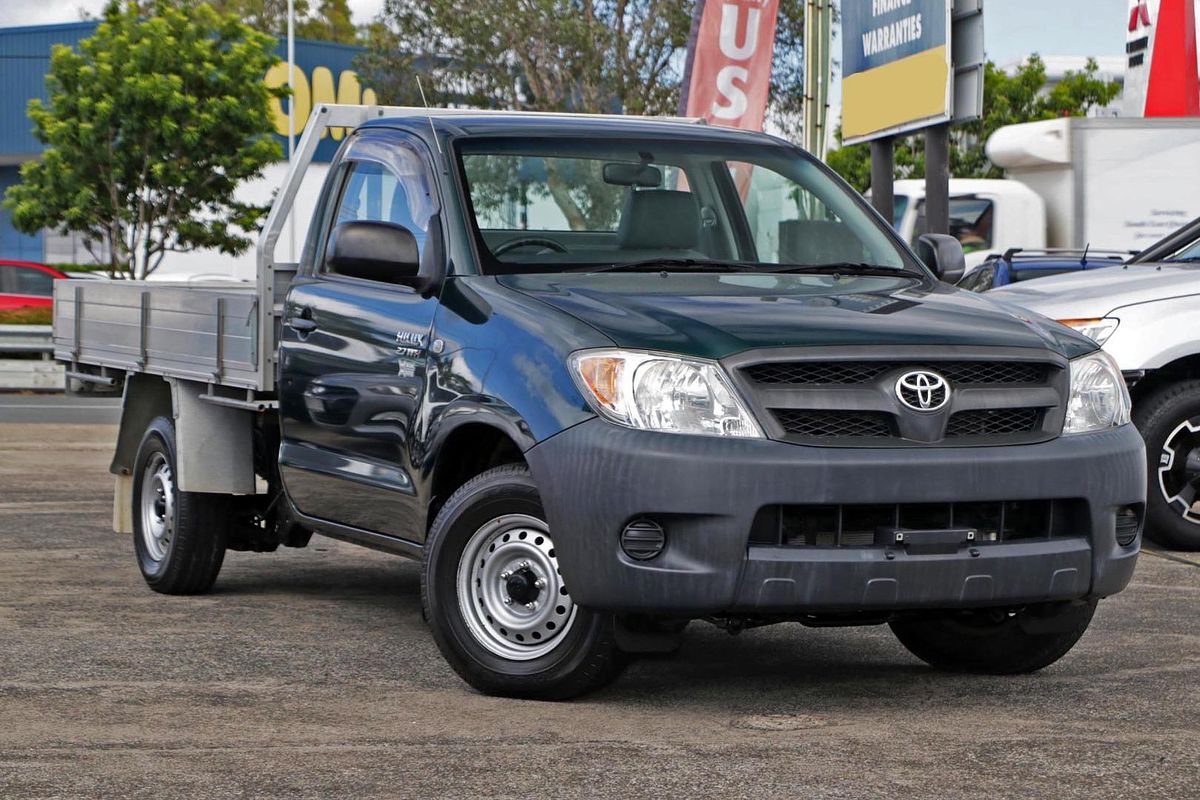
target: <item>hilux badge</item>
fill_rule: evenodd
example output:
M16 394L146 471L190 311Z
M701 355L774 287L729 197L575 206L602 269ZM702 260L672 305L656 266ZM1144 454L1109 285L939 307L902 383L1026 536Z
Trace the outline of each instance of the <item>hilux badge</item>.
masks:
M949 402L950 394L949 384L941 375L928 371L911 371L901 376L896 382L896 393L898 398L906 407L918 411L933 411L941 409Z

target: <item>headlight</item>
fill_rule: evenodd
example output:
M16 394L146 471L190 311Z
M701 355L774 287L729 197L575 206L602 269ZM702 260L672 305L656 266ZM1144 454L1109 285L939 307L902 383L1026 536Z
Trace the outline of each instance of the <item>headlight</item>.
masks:
M1101 345L1108 339L1119 325L1119 319L1105 318L1073 319L1057 320L1061 323L1076 330Z
M665 432L762 439L762 433L733 390L719 365L708 361L648 353L604 349L578 352L568 358L572 373L588 401L599 414L614 423L633 428Z
M1129 423L1131 402L1124 380L1116 363L1108 354L1102 351L1097 351L1088 355L1077 358L1071 361L1070 394L1063 430L1064 435L1103 430Z

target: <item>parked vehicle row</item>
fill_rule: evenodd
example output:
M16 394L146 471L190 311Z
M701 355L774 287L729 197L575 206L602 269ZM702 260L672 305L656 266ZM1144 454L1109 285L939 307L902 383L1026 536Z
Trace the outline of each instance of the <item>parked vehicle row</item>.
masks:
M989 255L976 269L967 272L957 283L959 287L972 291L981 292L1020 282L1061 274L1121 265L1135 254L1109 251L1075 250L1033 250L1018 248L1011 248L1002 254Z
M1044 278L995 290L989 294L1069 325L1098 342L1117 361L1130 387L1133 404L1133 418L1146 440L1148 464L1148 536L1168 546L1200 550L1200 311L1200 218L1151 246L1120 267Z

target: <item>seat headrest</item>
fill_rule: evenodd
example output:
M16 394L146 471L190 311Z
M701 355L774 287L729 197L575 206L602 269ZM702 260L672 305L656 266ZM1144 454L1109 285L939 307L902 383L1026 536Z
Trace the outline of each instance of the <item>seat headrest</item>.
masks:
M779 223L779 261L786 263L816 264L846 262L860 262L865 260L863 244L855 234L841 222L830 220L787 220Z
M657 189L630 191L626 200L617 233L618 245L624 249L642 249L646 250L687 249L693 248L699 240L700 216L696 202L691 192Z

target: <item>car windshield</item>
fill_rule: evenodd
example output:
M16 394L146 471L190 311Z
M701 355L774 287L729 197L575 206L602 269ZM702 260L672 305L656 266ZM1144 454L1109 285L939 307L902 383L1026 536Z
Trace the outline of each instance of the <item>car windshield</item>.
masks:
M919 269L859 199L804 154L787 146L684 139L584 138L529 139L484 138L461 140L457 152L473 213L474 231L485 273L621 270L731 271L898 271Z
M1163 260L1170 261L1176 261L1193 262L1200 261L1200 239L1197 239Z

